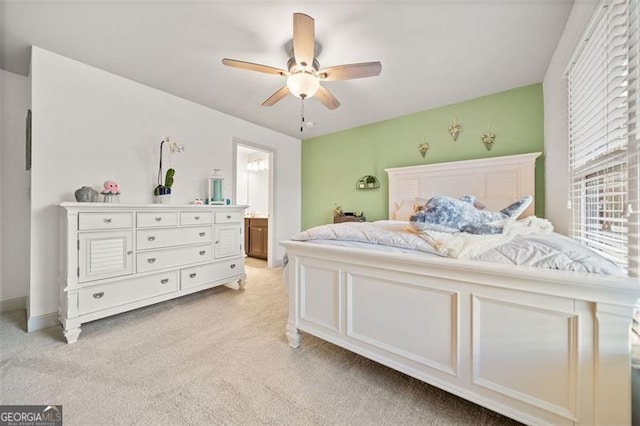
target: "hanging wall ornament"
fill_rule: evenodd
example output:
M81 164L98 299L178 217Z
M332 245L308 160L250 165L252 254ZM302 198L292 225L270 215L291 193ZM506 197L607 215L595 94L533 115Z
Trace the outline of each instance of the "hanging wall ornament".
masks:
M496 135L490 132L490 126L487 131L481 135L481 139L487 150L490 151L492 148L495 141Z
M454 142L458 140L457 139L462 129L461 125L456 121L456 117L454 115L453 124L448 127L448 130Z
M423 144L422 142L419 146L418 144L418 149L420 153L423 158L425 157L427 152L429 148L429 144L426 142L426 138L423 138Z

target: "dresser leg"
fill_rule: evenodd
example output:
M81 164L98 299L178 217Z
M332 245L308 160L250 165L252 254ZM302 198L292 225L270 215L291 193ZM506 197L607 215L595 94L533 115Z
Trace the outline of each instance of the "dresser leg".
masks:
M77 327L63 330L64 337L66 338L67 343L72 343L77 342L79 336L81 331L80 327L79 326Z
M287 325L287 329L286 336L288 340L290 347L295 348L299 347L300 343L300 334L297 328L290 322Z
M244 290L246 285L246 277L239 279L238 282L239 290Z

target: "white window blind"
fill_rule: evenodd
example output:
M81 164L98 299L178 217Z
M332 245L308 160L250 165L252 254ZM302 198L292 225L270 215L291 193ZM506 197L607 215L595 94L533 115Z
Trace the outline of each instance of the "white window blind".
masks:
M632 272L637 270L637 218L632 203L638 203L638 161L636 145L637 111L637 91L629 85L637 85L638 62L637 45L637 0L604 0L596 12L568 70L569 94L569 154L570 198L572 209L572 236L593 249ZM634 173L636 182L631 182Z
M628 67L628 77L629 121L628 130L629 134L628 141L628 192L629 196L628 227L629 242L628 247L628 263L629 275L636 277L640 276L640 245L639 241L640 227L640 96L640 11L639 0L629 0L629 15Z

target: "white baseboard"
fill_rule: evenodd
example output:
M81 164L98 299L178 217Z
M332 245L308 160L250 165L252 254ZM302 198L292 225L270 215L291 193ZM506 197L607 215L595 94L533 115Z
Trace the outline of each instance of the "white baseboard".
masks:
M0 313L12 311L17 310L26 310L26 306L27 298L25 297L16 298L5 300L0 301Z
M57 311L50 313L38 316L32 316L28 317L27 322L27 332L32 332L47 328L56 326L60 324Z

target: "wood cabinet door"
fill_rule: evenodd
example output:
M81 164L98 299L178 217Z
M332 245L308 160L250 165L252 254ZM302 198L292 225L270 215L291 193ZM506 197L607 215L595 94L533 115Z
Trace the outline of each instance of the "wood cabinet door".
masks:
M248 255L252 257L263 259L267 259L268 251L268 229L265 219L253 220L252 218L249 229L249 242Z
M250 223L251 219L249 218L245 218L244 221L244 251L247 256L249 256L249 243L250 227Z

